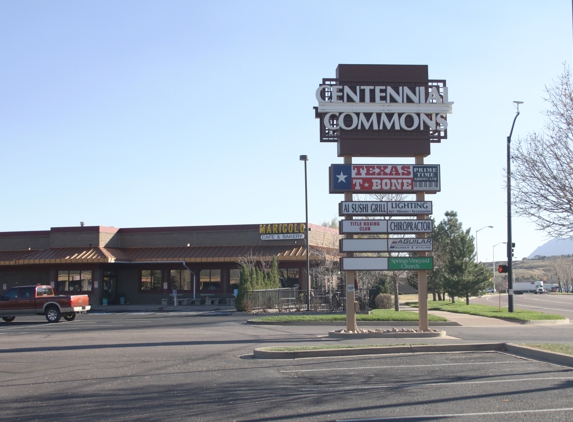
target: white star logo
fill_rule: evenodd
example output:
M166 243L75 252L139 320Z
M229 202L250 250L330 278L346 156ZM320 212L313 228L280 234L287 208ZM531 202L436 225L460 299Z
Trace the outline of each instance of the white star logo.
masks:
M338 178L338 183L346 183L346 179L347 175L343 175L345 174L341 171L342 172L338 175L335 176Z

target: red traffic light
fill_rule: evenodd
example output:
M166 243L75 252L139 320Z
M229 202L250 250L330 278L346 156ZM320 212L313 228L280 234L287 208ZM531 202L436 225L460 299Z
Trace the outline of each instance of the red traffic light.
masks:
M507 273L508 271L508 266L506 265L499 265L498 268L498 272L501 273Z

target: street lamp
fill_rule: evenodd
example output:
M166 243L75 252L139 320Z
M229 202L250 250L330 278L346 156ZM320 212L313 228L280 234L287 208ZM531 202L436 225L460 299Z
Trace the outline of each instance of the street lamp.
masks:
M521 101L513 101L516 105L516 114L513 120L510 133L507 139L507 187L506 185L507 193L507 244L508 278L508 312L514 312L513 289L513 281L512 258L513 251L512 244L511 210L511 149L510 147L512 134L516 120L520 113L519 110L519 105L524 103Z
M476 262L479 263L479 257L478 259L479 254L478 245L478 232L486 228L493 228L493 226L485 226L476 231L476 237L475 235L476 244Z
M495 247L501 244L505 244L508 242L500 242L494 245L493 244L492 253L492 265L493 277L492 279L494 283L494 289L495 287L495 279L496 275L495 264Z
M300 160L304 162L305 184L305 232L306 254L306 262L307 294L307 311L310 311L310 276L309 253L309 234L308 211L308 201L307 178L307 167L308 155L300 155Z

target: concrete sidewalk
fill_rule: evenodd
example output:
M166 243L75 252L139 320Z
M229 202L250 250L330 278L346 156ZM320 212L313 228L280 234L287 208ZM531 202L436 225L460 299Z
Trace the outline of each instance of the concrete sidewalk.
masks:
M124 313L147 312L179 312L203 314L217 311L219 312L232 313L237 312L234 305L203 305L167 306L148 304L149 305L142 304L136 305L127 304L123 305L93 305L89 313ZM428 313L433 315L440 316L457 325L471 327L484 327L509 326L522 325L524 321L512 321L495 318L490 318L457 313L438 311L429 311ZM569 320L536 321L531 323L551 325L557 323L567 324ZM416 312L417 308L401 307L401 310L405 312ZM255 318L262 314L248 314ZM440 326L440 323L429 324L432 326ZM387 322L390 324L400 324L400 322Z
M216 311L232 312L236 312L235 306L231 305L188 305L182 306L180 305L176 307L172 305L167 306L148 304L138 304L136 305L127 304L123 305L92 305L91 308L90 313L98 312L99 313L120 313L143 312L195 312L200 313Z

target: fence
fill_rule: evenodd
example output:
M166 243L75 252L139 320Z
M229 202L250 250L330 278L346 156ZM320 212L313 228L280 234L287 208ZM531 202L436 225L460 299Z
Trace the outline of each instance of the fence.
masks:
M285 311L299 311L307 309L307 292L299 290L298 288L280 288L282 289L255 290L248 293L247 298L251 309L276 309L280 312ZM311 292L310 303L310 310L314 312L344 312L346 309L346 290L329 290L331 291L313 289ZM355 300L359 302L361 310L367 310L369 301L369 289L360 289L355 292Z

